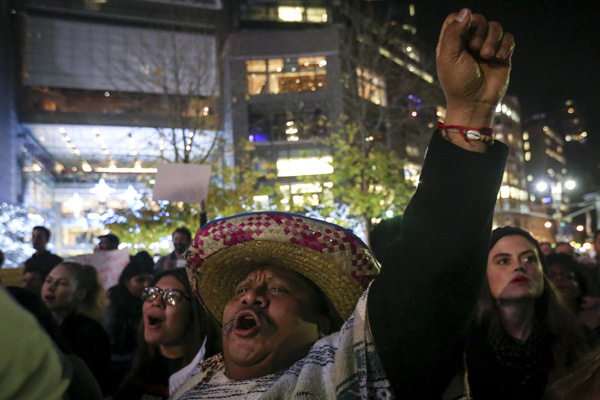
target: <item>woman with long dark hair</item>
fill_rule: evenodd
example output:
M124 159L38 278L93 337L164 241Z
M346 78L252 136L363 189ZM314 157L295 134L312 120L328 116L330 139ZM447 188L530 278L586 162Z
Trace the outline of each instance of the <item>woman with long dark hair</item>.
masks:
M464 341L465 355L464 359L467 373L465 396L449 398L471 398L476 400L511 399L541 400L548 385L566 374L571 366L589 351L594 343L593 335L580 324L575 316L556 293L543 272L543 268L546 262L537 242L528 232L516 227L502 227L492 232L487 268L487 279L484 284L474 322Z
M115 399L139 399L147 395L167 399L169 395L169 377L192 361L204 345L203 359L220 352L220 331L218 327L207 314L194 296L184 267L161 272L154 277L149 287L144 288L143 318L140 326L138 340L140 344L136 352L132 369L117 391Z

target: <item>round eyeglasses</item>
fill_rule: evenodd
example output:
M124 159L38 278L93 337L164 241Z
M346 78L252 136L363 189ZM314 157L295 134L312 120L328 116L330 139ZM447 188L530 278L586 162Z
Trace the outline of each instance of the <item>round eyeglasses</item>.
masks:
M144 287L142 295L142 300L147 301L152 301L159 297L161 297L168 305L174 306L183 298L191 299L189 295L185 293L180 290L174 289L163 289L156 287Z

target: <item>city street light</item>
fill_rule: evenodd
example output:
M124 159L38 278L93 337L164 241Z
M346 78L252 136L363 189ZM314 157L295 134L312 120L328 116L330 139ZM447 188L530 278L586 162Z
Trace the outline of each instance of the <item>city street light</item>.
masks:
M563 212L567 210L567 206L564 200L563 195L565 192L574 190L576 186L576 181L571 178L564 178L554 177L544 177L535 183L535 188L541 195L541 203L546 205L552 209L552 216L554 219L554 225L549 222L545 224L546 228L550 228L554 226L556 230L557 239L562 241L564 234L564 223L562 222L565 218Z
M539 181L536 185L536 189L540 192L545 192L548 188L548 184L544 181Z
M568 190L574 190L576 186L576 181L569 179L564 184L565 188Z

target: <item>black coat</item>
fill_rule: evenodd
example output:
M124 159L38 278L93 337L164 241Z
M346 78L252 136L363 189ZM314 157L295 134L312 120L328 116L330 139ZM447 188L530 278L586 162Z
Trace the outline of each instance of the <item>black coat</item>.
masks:
M99 322L75 311L67 316L60 326L61 332L74 354L82 359L87 365L100 385L104 395L110 394L114 388L110 354L111 354L109 339L107 334Z
M419 186L403 216L397 241L386 248L380 258L382 270L371 286L368 301L368 318L377 349L397 399L439 399L453 377L461 356L461 340L469 318L477 303L479 290L485 276L488 249L494 209L509 149L499 141L488 147L488 153L469 152L444 140L436 132L431 141L423 167Z

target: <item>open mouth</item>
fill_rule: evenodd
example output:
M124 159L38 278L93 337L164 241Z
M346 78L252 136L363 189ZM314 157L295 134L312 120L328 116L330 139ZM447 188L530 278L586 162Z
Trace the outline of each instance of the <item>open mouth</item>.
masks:
M250 312L241 312L236 318L234 323L234 327L233 331L237 336L246 337L254 336L256 334L261 330L261 324L257 317L254 313Z
M529 279L528 279L524 277L520 277L513 280L512 283L519 284L524 284L529 282Z
M244 330L252 329L253 327L257 325L255 318L251 316L244 316L242 317L237 319L236 324L236 328Z
M161 325L164 321L163 319L155 317L149 317L147 318L148 326L151 328L155 328Z

